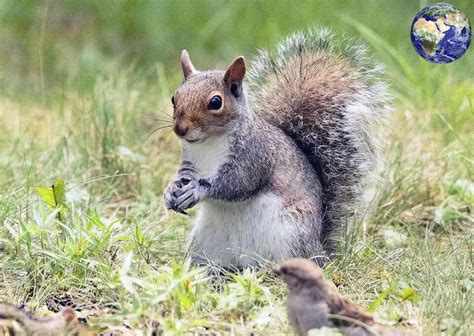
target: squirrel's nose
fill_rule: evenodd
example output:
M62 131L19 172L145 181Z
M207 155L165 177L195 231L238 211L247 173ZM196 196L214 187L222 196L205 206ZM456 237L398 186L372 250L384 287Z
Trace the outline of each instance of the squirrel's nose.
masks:
M183 137L185 136L188 131L188 126L184 125L177 124L174 128L174 131L178 136Z

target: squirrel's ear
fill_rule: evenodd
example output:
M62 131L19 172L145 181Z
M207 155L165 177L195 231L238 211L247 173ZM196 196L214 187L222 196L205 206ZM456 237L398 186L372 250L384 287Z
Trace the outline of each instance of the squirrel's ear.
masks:
M233 61L232 64L228 67L224 76L224 81L228 87L231 93L236 97L240 96L242 89L242 82L244 78L246 70L245 62L243 56L240 56Z
M182 69L185 79L187 78L195 72L197 72L196 71L192 63L188 52L184 49L181 54L181 63Z

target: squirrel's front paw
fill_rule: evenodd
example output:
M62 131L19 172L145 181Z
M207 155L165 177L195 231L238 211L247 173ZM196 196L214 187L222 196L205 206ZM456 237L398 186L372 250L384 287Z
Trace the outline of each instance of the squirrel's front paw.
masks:
M177 180L176 180L169 184L164 193L165 205L167 208L178 212L186 214L185 210L191 208L201 200L203 195L202 188L198 180L185 177L183 177Z
M189 209L196 205L203 197L203 190L202 188L198 183L194 188L190 189L185 192L180 196L174 199L175 205L175 210L182 213L187 213L183 210Z

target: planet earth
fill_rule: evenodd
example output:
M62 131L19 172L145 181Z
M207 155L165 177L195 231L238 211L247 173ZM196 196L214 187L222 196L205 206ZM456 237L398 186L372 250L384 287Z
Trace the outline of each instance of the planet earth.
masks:
M444 3L438 3L426 7L419 11L415 17L411 27L411 39L416 52L422 57L430 62L439 63L449 63L458 59L466 52L470 45L472 32L467 16L450 4Z

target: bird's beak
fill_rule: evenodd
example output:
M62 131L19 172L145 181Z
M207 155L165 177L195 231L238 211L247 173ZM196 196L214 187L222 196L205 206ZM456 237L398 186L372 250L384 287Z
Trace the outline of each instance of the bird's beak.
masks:
M280 276L281 276L281 267L282 266L278 265L274 267L273 266L272 270L275 275Z

